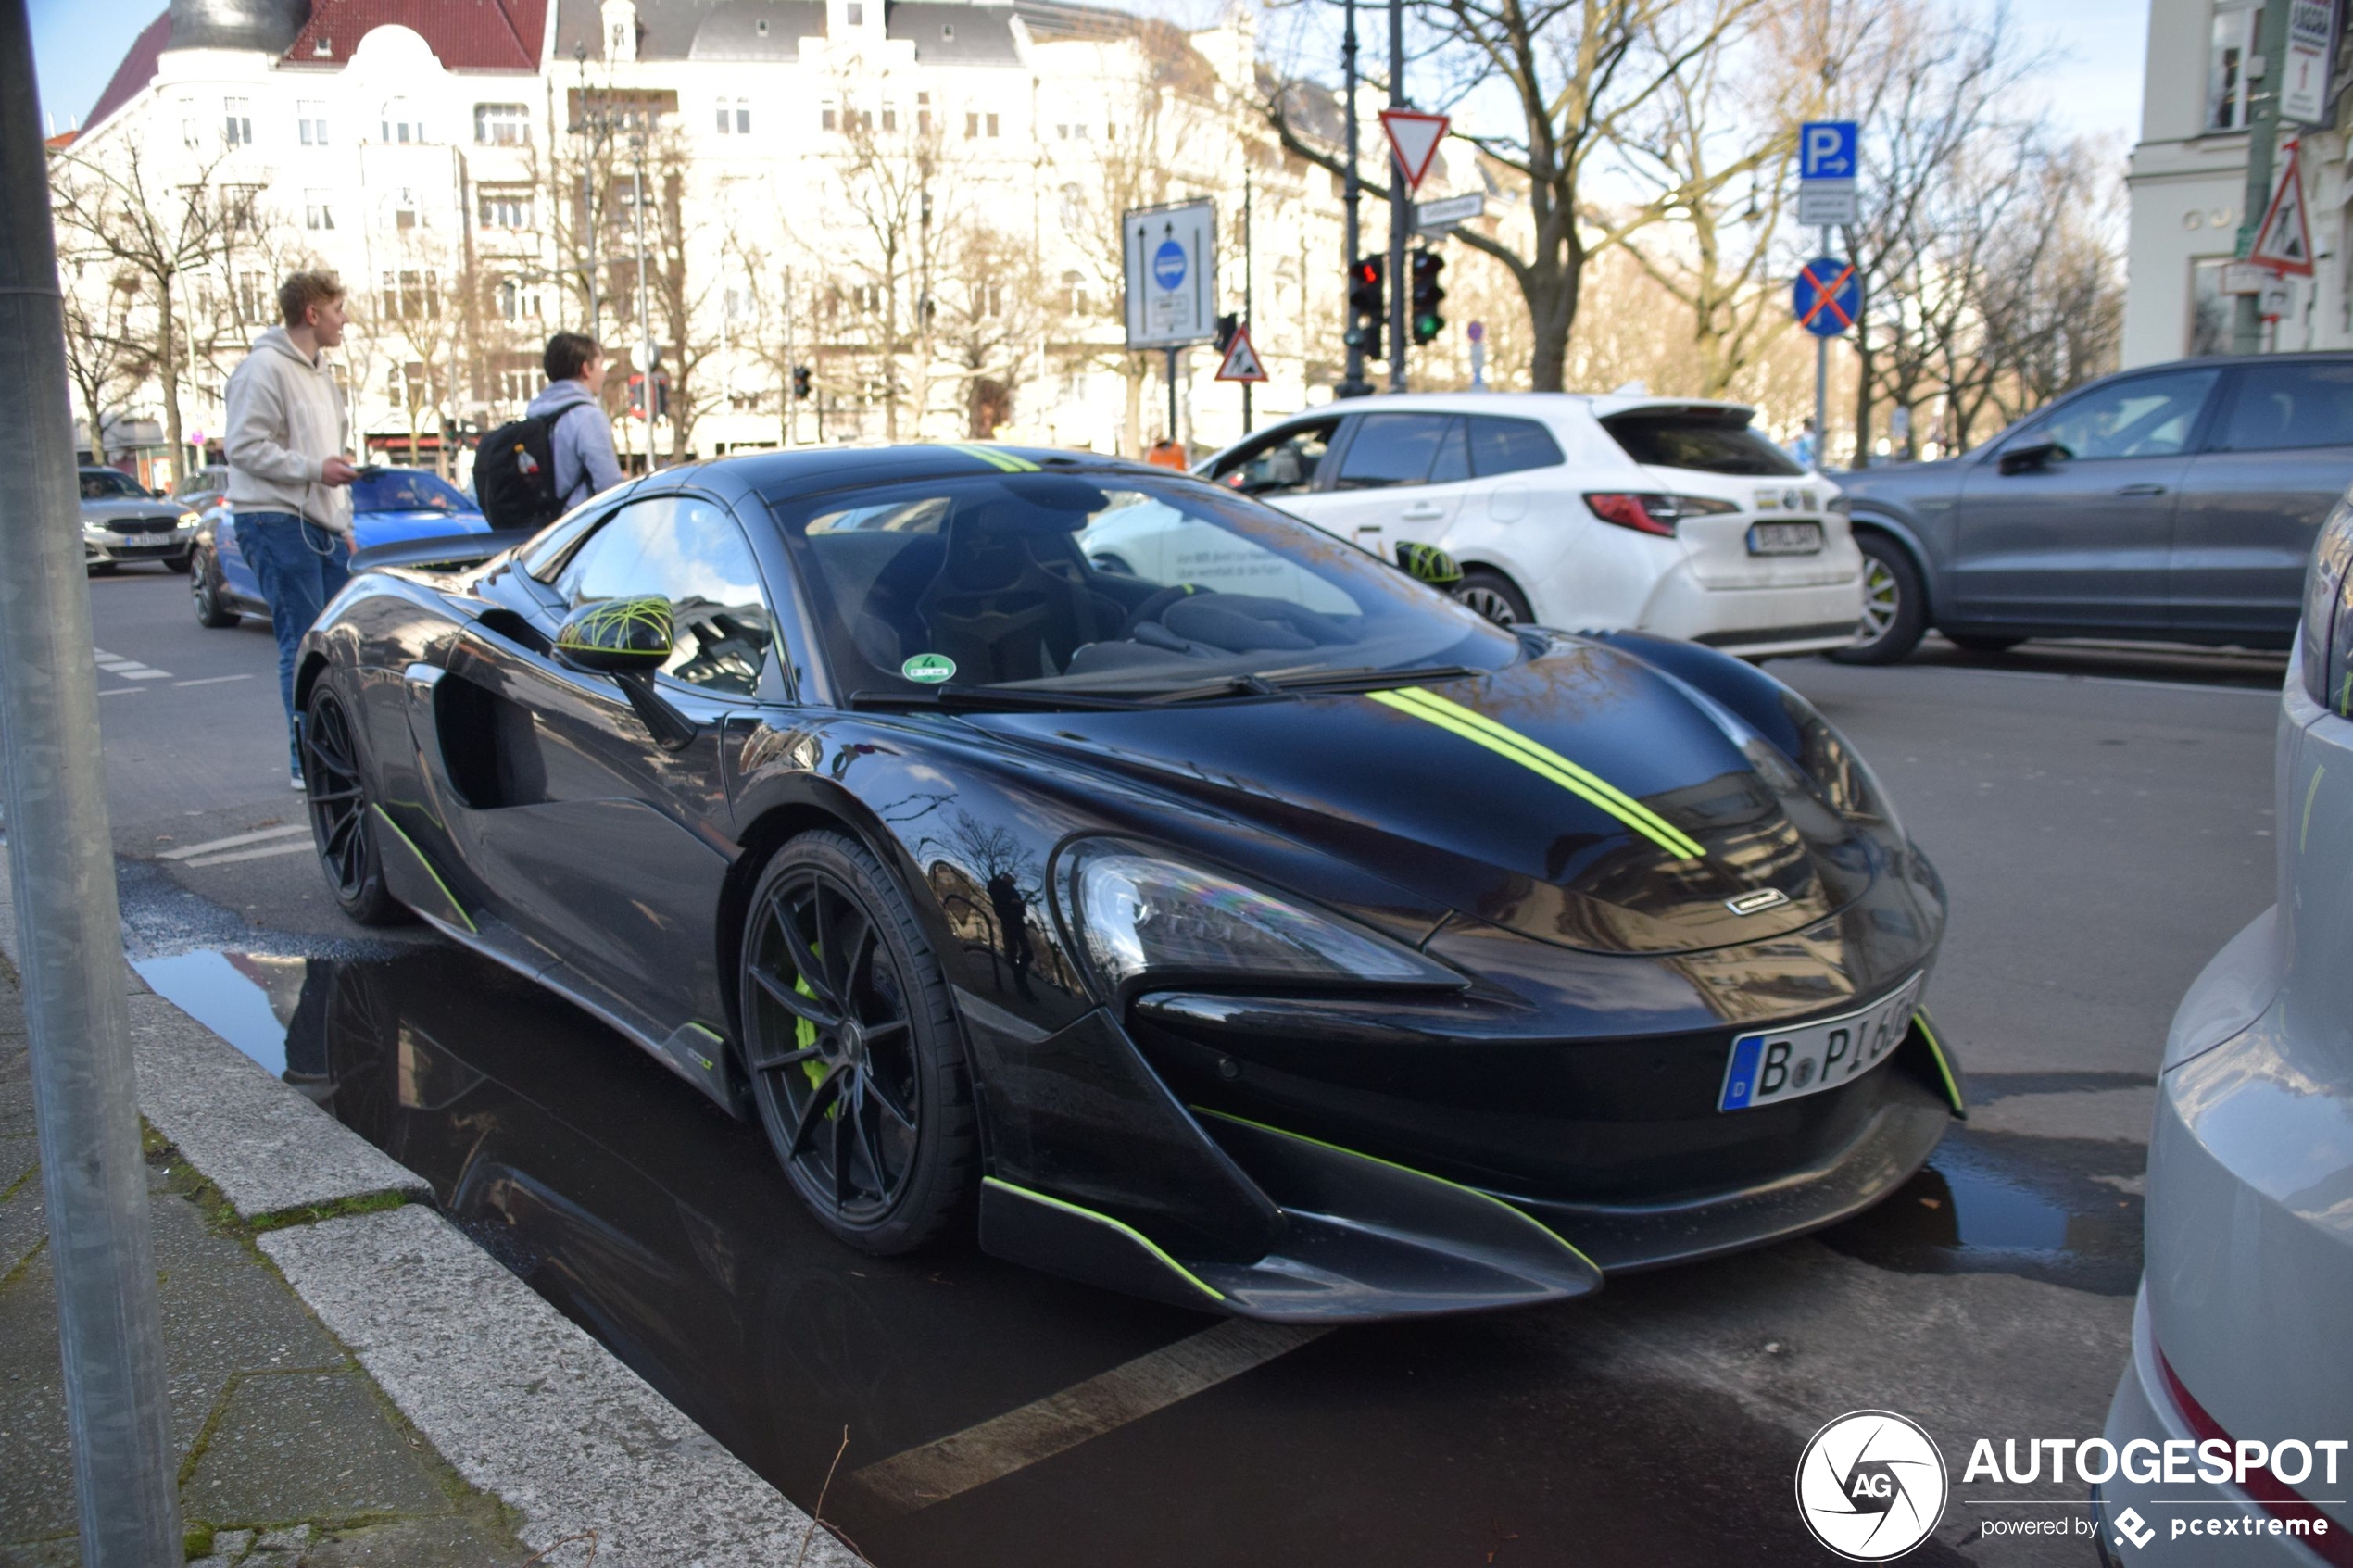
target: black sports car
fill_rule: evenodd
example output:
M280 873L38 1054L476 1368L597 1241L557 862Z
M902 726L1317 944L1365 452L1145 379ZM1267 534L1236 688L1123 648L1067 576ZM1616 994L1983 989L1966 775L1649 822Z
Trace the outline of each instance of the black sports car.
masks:
M1121 1290L1253 1318L1312 1320L1479 1309L1589 1293L1606 1273L1702 1257L1821 1226L1880 1199L1919 1169L1962 1103L1961 1081L1918 1005L1945 919L1942 885L1845 742L1800 697L1755 669L1690 644L1497 628L1427 584L1447 563L1426 551L1403 570L1242 496L1164 470L1078 455L968 445L772 454L666 470L597 499L522 545L451 571L448 541L377 549L306 640L298 677L316 843L338 900L363 922L416 915L606 1019L732 1113L761 1123L795 1190L836 1235L874 1252L914 1248L974 1212L988 1251Z

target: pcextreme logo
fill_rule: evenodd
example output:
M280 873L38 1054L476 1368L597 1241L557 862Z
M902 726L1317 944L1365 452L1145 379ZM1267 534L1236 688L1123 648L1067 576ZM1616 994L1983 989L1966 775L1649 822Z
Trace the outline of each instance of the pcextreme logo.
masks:
M1796 1498L1801 1517L1816 1538L1832 1553L1853 1562L1882 1562L1904 1555L1928 1537L1942 1520L1948 1496L1948 1477L1941 1453L1925 1430L1906 1417L1886 1411L1859 1411L1838 1417L1817 1432L1802 1454L1796 1473Z

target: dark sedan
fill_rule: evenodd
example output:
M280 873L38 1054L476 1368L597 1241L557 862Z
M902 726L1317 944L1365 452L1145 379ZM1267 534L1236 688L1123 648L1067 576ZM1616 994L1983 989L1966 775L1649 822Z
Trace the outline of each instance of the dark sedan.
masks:
M2301 580L2320 522L2353 481L2353 355L2304 354L2183 361L2122 372L2083 387L1957 458L1840 474L1866 564L1865 640L1831 657L1868 664L1902 659L1931 627L1969 649L1996 651L2031 637L2099 637L2285 649L2296 627Z
M80 470L80 520L87 570L94 575L113 571L121 564L148 560L158 561L173 571L187 571L199 515L185 505L158 497L116 469L87 466Z
M1881 1199L1921 1166L1961 1104L1961 1080L1919 1007L1946 918L1942 886L1858 757L1803 698L1750 665L1687 642L1504 629L1355 546L1220 486L1117 459L975 446L777 454L670 470L603 495L515 549L486 539L469 571L395 565L442 547L384 546L305 638L297 676L313 834L333 897L363 922L415 916L604 1019L720 1106L763 1126L792 1192L847 1244L903 1252L976 1215L981 1245L1000 1256L1167 1301L1253 1318L1311 1320L1453 1311L1583 1295L1611 1272L1705 1256L1817 1227ZM1162 576L1099 569L1088 535L1109 521L1170 535Z

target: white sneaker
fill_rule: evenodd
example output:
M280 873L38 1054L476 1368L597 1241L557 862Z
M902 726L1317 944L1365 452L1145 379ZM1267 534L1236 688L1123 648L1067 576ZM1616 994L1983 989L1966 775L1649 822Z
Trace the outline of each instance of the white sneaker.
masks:
M304 774L298 770L291 771L291 788L297 792L307 792L307 785Z

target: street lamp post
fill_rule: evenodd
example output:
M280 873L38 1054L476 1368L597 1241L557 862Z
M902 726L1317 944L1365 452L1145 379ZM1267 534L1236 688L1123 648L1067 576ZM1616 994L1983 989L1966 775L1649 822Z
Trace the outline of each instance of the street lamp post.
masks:
M654 362L658 352L654 340L647 276L647 254L644 220L646 138L642 128L633 133L634 176L634 208L636 255L637 313L640 334L641 409L645 434L645 471L653 470L653 423L655 401Z
M1353 270L1359 256L1361 186L1359 169L1359 127L1357 105L1358 40L1356 22L1356 0L1346 0L1342 49L1345 101L1344 267ZM1334 390L1338 397L1364 396L1373 390L1365 376L1365 353L1356 332L1353 306L1350 310L1343 382Z

